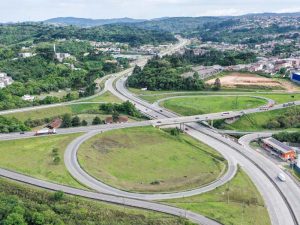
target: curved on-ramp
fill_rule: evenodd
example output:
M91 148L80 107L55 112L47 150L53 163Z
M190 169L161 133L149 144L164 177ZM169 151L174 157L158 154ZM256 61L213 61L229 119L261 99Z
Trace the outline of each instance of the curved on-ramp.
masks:
M105 131L112 130L109 128L105 128L107 129L92 131L87 133L77 138L68 145L64 156L64 160L66 167L72 176L81 183L90 188L102 193L106 193L121 196L133 198L137 199L150 200L158 200L179 198L192 196L204 193L213 190L218 187L223 185L229 181L235 176L237 169L237 165L236 161L232 159L229 155L224 155L224 157L228 163L227 168L228 168L224 175L218 179L204 186L190 190L178 192L166 193L158 193L148 194L129 192L118 189L104 183L88 174L87 172L82 169L78 161L77 157L77 153L81 144L89 139L94 136ZM119 129L124 128L141 126L145 126L146 124L137 123L129 124L130 123L119 126Z

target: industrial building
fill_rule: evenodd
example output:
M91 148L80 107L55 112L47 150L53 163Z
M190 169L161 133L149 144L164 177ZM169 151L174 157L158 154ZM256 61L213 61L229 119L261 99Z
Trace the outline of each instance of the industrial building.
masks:
M290 159L292 160L296 158L296 154L294 149L291 147L271 137L262 140L263 144L263 147L267 150L276 152L279 157L284 160L288 160Z
M291 74L291 80L296 83L300 84L300 72L295 72Z

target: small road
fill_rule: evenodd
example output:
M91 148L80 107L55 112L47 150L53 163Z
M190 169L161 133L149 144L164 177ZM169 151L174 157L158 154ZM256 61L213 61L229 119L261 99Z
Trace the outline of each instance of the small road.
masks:
M216 180L202 187L201 187L186 191L169 193L153 194L146 194L129 192L117 189L102 182L91 176L86 172L82 169L77 159L77 153L79 149L80 145L92 137L105 131L112 130L112 128L107 127L102 129L91 131L79 137L70 143L67 148L65 152L64 160L66 167L72 176L81 183L90 188L99 192L104 193L127 197L138 199L149 200L158 200L180 198L184 197L188 197L200 194L213 190L218 187L223 185L229 181L235 176L237 169L237 165L236 161L231 158L230 155L224 153L224 157L228 163L228 168L226 172L223 176ZM128 123L121 125L115 129L144 126L148 123L141 123Z
M27 176L17 173L2 169L0 169L0 176L4 177L20 182L32 185L46 189L54 191L62 191L67 194L84 197L90 199L102 201L122 205L144 209L160 212L168 214L185 218L190 220L198 224L205 225L221 225L215 221L198 214L171 206L159 203L149 201L145 201L123 197L111 195L92 192L61 185L52 183Z

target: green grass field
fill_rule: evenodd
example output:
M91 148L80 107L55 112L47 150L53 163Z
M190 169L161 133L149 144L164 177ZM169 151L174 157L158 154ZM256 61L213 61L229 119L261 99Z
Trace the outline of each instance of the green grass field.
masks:
M89 104L80 104L64 106L53 107L42 109L37 109L29 111L23 112L14 113L5 115L5 117L14 117L20 120L21 121L25 121L30 118L33 120L38 119L50 118L60 116L67 113L74 114L78 114L85 113L91 110L98 110L99 108L99 104L93 103Z
M108 184L125 190L143 192L165 192L190 189L209 183L219 177L224 171L226 164L217 152L205 145L183 134L178 137L172 136L166 132L152 127L143 127L141 128L134 128L111 131L98 135L83 143L78 153L78 158L81 165L89 174Z
M99 96L94 97L90 99L84 100L79 101L82 102L105 102L109 103L107 102L116 103L120 103L123 101L121 100L115 96L109 91L108 91L103 94Z
M270 119L283 115L287 110L291 110L294 108L300 108L299 106L295 106L295 107L288 108L270 111L266 111L247 115L243 116L237 121L232 124L228 125L225 126L224 129L236 130L247 131L260 131L265 129L264 126Z
M167 200L166 203L198 213L205 215L220 222L225 225L269 225L271 224L266 207L264 206L264 202L255 186L247 175L240 169L234 179L227 184L207 193L201 195L185 198L171 200Z
M82 188L83 186L79 184L76 180L74 180L65 167L63 162L64 154L65 149L70 142L81 134L71 134L69 135L62 135L15 140L7 141L0 141L0 167L18 172L35 177L40 179L54 182L71 186L76 187ZM53 157L52 152L53 148L58 148L58 153L60 158L60 162L56 165L53 161Z
M175 112L185 116L196 115L202 114L228 111L235 110L239 110L258 107L267 103L267 101L260 99L250 97L240 96L239 97L233 96L195 96L193 97L185 97L179 98L169 99L161 103L162 106Z

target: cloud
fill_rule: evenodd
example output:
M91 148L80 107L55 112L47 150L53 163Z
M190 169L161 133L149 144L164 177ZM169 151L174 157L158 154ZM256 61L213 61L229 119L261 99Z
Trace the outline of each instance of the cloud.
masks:
M11 21L42 20L49 18L61 16L70 16L92 18L118 18L122 17L145 18L153 18L171 16L209 16L232 15L239 15L254 12L279 12L300 11L300 0L242 0L190 0L7 0L9 1L1 0L0 15L0 21L4 22Z

